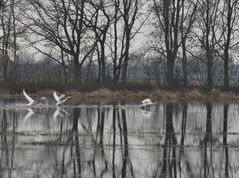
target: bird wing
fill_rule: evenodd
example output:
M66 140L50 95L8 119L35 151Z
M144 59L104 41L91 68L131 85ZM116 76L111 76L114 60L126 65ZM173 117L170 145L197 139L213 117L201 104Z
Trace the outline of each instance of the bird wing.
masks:
M57 102L59 102L59 98L60 99L55 91L54 90L53 95L54 97Z
M140 103L144 104L148 103L150 100L151 99L147 98L145 99Z
M149 98L148 103L148 104L152 104L152 102Z
M66 97L62 102L64 102L70 98L72 97L70 96Z
M60 95L59 99L62 100L66 97L65 96L63 93L62 95Z
M23 93L25 97L30 103L34 102L34 101L25 91L25 89L23 89Z

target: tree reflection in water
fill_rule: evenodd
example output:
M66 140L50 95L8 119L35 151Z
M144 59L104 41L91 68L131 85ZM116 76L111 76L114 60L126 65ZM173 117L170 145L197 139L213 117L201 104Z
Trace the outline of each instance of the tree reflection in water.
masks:
M206 103L207 114L206 119L206 131L205 136L202 143L201 143L204 149L203 150L203 165L204 167L203 174L204 172L203 176L205 177L214 175L214 170L212 162L213 152L213 147L212 130L212 107L211 103ZM208 146L209 148L209 156L208 153ZM201 174L200 176L202 176Z
M14 155L16 136L15 132L16 124L16 116L13 110L9 110L9 112L8 114L12 117L12 121L11 125L8 125L8 120L7 113L5 109L2 109L1 112L2 116L1 129L1 147L2 145L1 151L0 168L0 176L11 177L12 177L13 166L14 160ZM14 132L10 135L8 135L8 129L10 126L13 131ZM1 169L2 170L6 171L2 173Z
M24 116L28 113L27 110L3 109L0 110L1 120L1 144L0 177L16 177L20 175L27 177L36 177L41 175L45 177L75 177L79 178L90 177L163 177L222 177L229 178L239 174L235 170L236 161L230 155L237 153L234 148L229 145L228 137L233 120L229 122L229 104L221 105L218 110L213 109L218 106L208 103L204 105L195 106L187 103L165 103L163 108L160 103L155 113L151 112L150 117L146 117L139 113L138 108L120 107L116 104L110 107L101 107L69 108L65 110L65 115L63 114L53 117L54 110L50 108L45 109L33 109L34 113L25 123L23 120ZM193 129L199 125L202 129L200 131ZM151 127L155 127L159 132L154 133ZM195 112L196 109L201 111L203 113ZM57 108L59 113L61 108ZM221 169L217 169L219 165Z
M173 104L171 103L167 103L166 106L166 125L165 142L163 148L163 162L162 169L160 174L161 176L159 177L168 177L168 176L172 177L176 176L176 150L177 140L176 140L174 128L173 123Z
M224 174L225 178L229 178L230 177L229 174L229 158L227 142L227 137L228 133L227 135L228 115L228 104L224 104L223 113L223 144L224 148L223 146L225 153L225 172Z
M112 113L112 137L107 138L108 134L104 135L105 120L106 112L110 112L104 108L98 108L94 110L87 108L86 111L86 117L85 121L89 121L88 123L83 121L81 123L81 112L80 108L73 109L73 123L72 128L71 139L68 139L68 142L71 141L71 163L67 162L67 166L65 165L64 154L66 151L64 150L62 154L62 164L60 168L61 172L61 177L66 176L69 170L65 169L71 164L72 164L72 168L74 177L82 177L85 170L91 171L93 177L103 177L108 174L112 172L112 177L119 177L119 167L121 167L121 177L126 177L129 175L134 178L133 165L129 158L128 144L127 121L126 113L125 109L114 107ZM84 148L89 146L85 145L83 140L79 140L83 138L80 134L79 127L79 122L83 130L86 135L91 137L90 141L93 147L93 151L92 156L86 157L81 155L88 151ZM109 147L112 148L112 160L106 157L104 145L108 143L103 142L106 141L112 142L112 146L111 144L107 146L106 151ZM93 117L92 116L95 111L97 118L96 133L94 130L91 119L87 116ZM121 162L121 166L117 165L119 161L119 155L116 156L116 150L119 144L120 144ZM120 134L117 133L117 127L118 129ZM116 142L120 139L120 143ZM57 173L59 176L59 171Z

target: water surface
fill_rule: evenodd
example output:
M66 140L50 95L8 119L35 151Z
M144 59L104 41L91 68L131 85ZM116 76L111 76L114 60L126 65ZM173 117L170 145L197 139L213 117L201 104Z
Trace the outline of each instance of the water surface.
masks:
M51 177L80 177L84 178L107 177L143 177L198 177L223 177L239 177L239 108L239 104L185 103L181 102L175 103L158 103L142 110L137 104L118 104L113 105L91 104L70 105L59 107L52 105L29 108L22 106L16 106L10 102L0 104L0 128L1 142L0 177L41 177L46 178Z

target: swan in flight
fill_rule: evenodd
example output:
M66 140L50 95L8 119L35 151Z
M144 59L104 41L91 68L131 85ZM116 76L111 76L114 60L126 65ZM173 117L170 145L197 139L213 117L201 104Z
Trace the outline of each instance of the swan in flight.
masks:
M39 104L39 101L42 100L46 100L46 97L42 97L38 99L35 99L35 100L30 97L25 91L25 89L23 89L23 94L25 97L29 102L29 103L25 105L29 106L33 106Z
M57 94L55 90L53 93L53 95L54 97L57 102L56 104L57 106L62 104L70 98L72 97L70 96L67 97L63 94L59 96Z
M148 98L147 98L142 101L141 102L143 106L153 104L151 100Z
M141 102L140 108L148 110L150 110L150 106L155 104L158 102L155 102L153 103L150 98L147 98L142 101Z

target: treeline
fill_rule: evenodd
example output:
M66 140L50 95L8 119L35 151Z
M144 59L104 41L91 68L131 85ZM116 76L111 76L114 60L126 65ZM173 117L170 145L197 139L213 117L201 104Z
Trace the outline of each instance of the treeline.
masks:
M211 89L216 86L222 86L226 89L237 84L238 19L238 0L107 0L2 0L0 4L0 45L1 53L0 57L2 85L9 88L16 84L29 85L42 83L46 85L61 85L79 88L83 85L100 86L116 86L127 87L128 83L132 82L144 85L164 86L170 89L192 86L201 86ZM142 33L147 33L147 40L142 42L144 46L137 43Z

